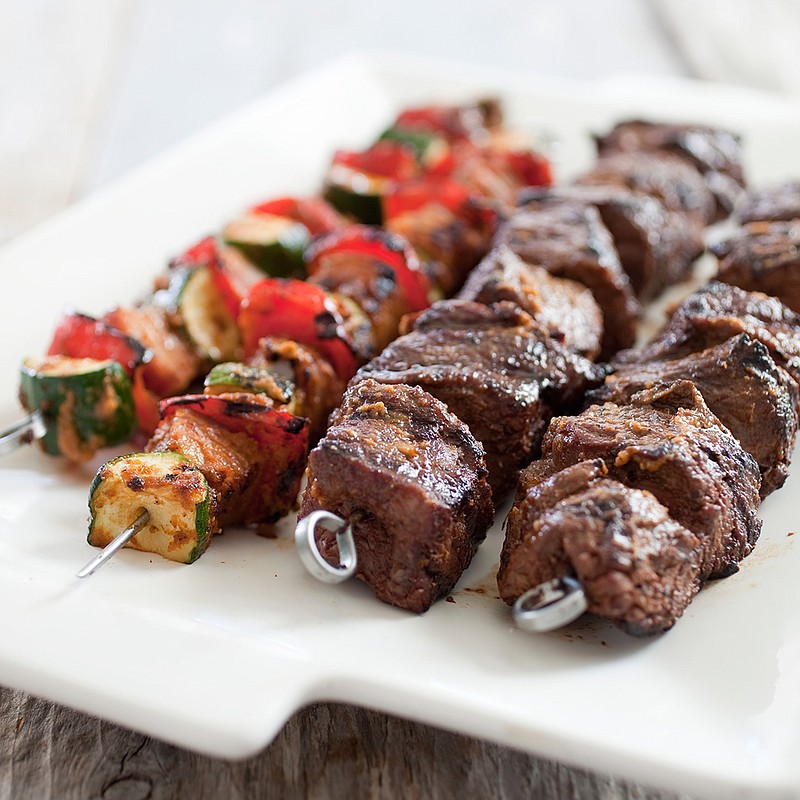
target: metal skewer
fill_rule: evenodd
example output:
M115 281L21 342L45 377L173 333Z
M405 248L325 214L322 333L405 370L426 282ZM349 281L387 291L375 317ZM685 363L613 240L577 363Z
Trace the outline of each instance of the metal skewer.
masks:
M524 630L538 632L547 632L563 626L575 620L587 610L588 603L584 592L578 580L564 575L542 583L527 591L518 598L512 609L512 616L517 627Z
M23 446L43 437L46 432L46 426L44 416L39 408L29 415L6 428L0 431L0 455L8 454Z
M104 564L149 522L150 518L150 513L145 509L142 510L133 522L113 539L102 551L79 571L77 573L77 578L83 578L89 576Z
M357 559L352 523L329 511L317 510L298 522L295 531L295 543L300 560L311 575L321 582L332 583L344 582L356 573ZM324 559L317 546L315 535L315 529L320 524L335 533L340 556L340 565L333 565ZM323 525L327 522L328 526Z

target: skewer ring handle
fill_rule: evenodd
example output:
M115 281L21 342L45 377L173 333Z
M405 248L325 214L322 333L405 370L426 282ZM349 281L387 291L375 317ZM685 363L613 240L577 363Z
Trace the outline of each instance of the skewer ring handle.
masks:
M297 551L301 561L309 573L319 581L327 583L340 583L350 578L356 573L357 557L352 524L334 513L324 510L316 510L298 522L295 531L295 542ZM324 559L318 548L315 536L316 526L324 526L335 532L340 556L340 565L333 565Z
M512 611L514 622L518 628L529 631L544 632L559 628L575 620L585 612L588 606L585 594L579 582L570 576L561 576L542 583L530 589L520 596L514 604Z
M42 438L46 432L46 423L41 410L37 409L29 415L0 431L0 456L13 452L23 445L28 444L33 440Z

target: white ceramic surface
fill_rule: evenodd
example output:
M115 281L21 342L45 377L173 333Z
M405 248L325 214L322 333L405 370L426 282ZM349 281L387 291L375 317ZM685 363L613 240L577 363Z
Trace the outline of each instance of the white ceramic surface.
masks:
M127 550L92 578L78 582L73 574L96 552L85 543L87 486L96 466L110 454L81 469L70 469L31 448L0 461L0 681L199 751L225 757L244 757L264 747L296 709L311 700L330 699L370 706L585 766L708 797L800 798L800 779L796 759L800 737L800 604L795 586L800 566L800 536L792 537L800 478L799 464L785 487L763 504L764 538L738 574L705 589L671 633L645 642L632 639L595 620L584 619L560 632L537 636L516 631L493 583L502 536L497 525L449 602L441 602L420 618L380 604L363 585L322 586L304 573L293 551L290 521L274 541L234 530L217 539L199 562L187 568ZM140 294L168 256L220 225L249 203L281 192L313 192L334 146L363 146L403 103L500 92L513 122L545 129L558 138L557 167L562 177L590 163L589 133L631 113L723 123L744 133L748 165L756 183L800 173L800 113L774 97L673 81L618 80L580 85L403 58L353 57L297 80L11 245L0 254L2 340L0 344L0 426L17 419L15 372L21 358L45 348L57 313L67 304L91 313Z

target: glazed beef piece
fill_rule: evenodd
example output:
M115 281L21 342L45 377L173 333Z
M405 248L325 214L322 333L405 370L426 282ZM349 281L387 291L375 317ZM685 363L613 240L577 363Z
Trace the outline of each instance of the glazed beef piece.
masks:
M752 222L765 221L786 221L800 219L800 181L791 181L757 191L753 190L746 194L743 202L736 215L740 222L744 224Z
M651 635L672 628L700 587L696 554L699 548L698 537L670 517L669 512L651 493L631 488L608 478L605 463L599 459L581 462L552 474L542 462L536 462L522 473L515 503L508 516L498 580L501 597L510 605L528 590L556 577L573 576L580 582L586 597L589 612L605 617L632 635Z
M482 449L468 429L437 400L417 387L381 385L373 381L363 381L348 390L328 432L309 456L307 487L303 494L300 518L322 508L353 522L358 564L356 573L382 601L416 612L424 612L438 598L451 592L492 522L493 508ZM321 553L335 564L339 559L334 535L323 530L317 539Z
M446 404L450 411L466 424L485 449L490 483L498 501L513 487L519 469L537 455L547 421L553 413L567 412L580 403L585 390L602 382L606 369L568 351L534 323L530 316L511 303L504 302L488 306L461 300L439 301L415 318L410 331L396 340L357 373L350 385L369 378L387 384L406 384L419 386Z
M764 345L743 333L727 341L681 358L620 366L604 385L587 393L587 405L608 402L624 405L638 392L666 382L684 379L691 380L699 390L709 408L739 441L742 446L758 463L761 473L761 498L782 486L787 476L797 428L798 385L785 370L777 366Z
M745 225L736 234L724 241L712 246L711 250L719 259L717 279L749 291L758 291L778 298L793 311L800 312L800 219L792 221L756 222Z
M714 197L702 175L692 166L681 159L668 153L632 151L615 153L601 156L593 168L579 177L575 182L580 185L615 185L651 196L661 201L667 210L691 216L701 224L707 224L713 220L715 212Z
M741 142L738 136L724 129L707 126L674 124L636 120L627 120L619 123L607 134L595 137L600 156L618 152L653 151L668 152L685 160L696 168L704 177L714 196L716 205L714 222L727 217L731 212L745 185L745 179L742 166Z
M788 308L778 299L759 292L749 292L721 282L711 282L688 297L674 309L667 323L657 335L643 348L621 352L615 358L615 364L641 364L649 361L675 358L701 351L712 345L723 342L734 336L744 333L764 344L777 364L788 371L796 381L800 382L800 316Z
M708 409L696 387L689 381L676 381L634 394L627 405L607 404L590 406L578 416L553 418L542 443L542 458L550 471L555 472L584 460L603 459L611 477L632 488L649 491L667 508L674 519L699 537L700 545L697 555L700 580L723 577L736 571L738 563L751 552L760 532L761 523L756 514L759 502L760 473L756 462Z
M596 358L600 351L603 326L602 313L589 289L573 280L554 277L544 268L525 262L505 245L500 245L487 255L473 271L458 296L459 299L474 301L486 305L503 301L513 302L533 317L540 326L567 348L590 359Z
M634 296L630 282L623 270L609 233L603 224L596 209L589 204L573 200L548 199L516 210L499 230L495 240L497 245L505 244L525 261L542 267L554 276L571 279L584 285L590 289L603 314L603 335L601 357L607 358L621 348L630 347L635 340L640 308Z
M704 252L703 227L693 216L667 210L657 198L616 185L576 185L543 189L528 189L520 195L520 203L531 206L549 197L583 202L595 206L611 235L622 266L637 297L644 301L651 299L664 289L689 277L693 262Z

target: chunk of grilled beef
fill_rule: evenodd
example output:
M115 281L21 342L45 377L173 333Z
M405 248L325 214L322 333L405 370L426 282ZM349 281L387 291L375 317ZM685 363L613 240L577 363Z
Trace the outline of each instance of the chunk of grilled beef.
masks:
M410 331L396 340L357 373L350 385L369 378L387 384L407 384L419 386L446 404L450 411L466 424L485 449L490 482L497 502L514 486L518 470L538 454L542 436L551 414L569 412L581 402L585 390L602 382L606 369L570 352L553 339L516 305L504 302L487 306L463 300L439 301L417 316Z
M626 120L619 123L605 135L595 137L600 156L618 152L648 151L667 152L684 159L696 167L704 177L715 198L716 205L714 222L727 217L731 212L745 185L740 138L734 134L724 129L709 126L687 125L636 120Z
M615 364L641 364L649 361L681 357L725 341L743 332L764 344L777 364L788 370L794 379L800 383L800 316L787 307L777 298L758 292L748 292L737 287L715 281L706 285L688 297L675 308L662 330L643 348L621 352L615 357Z
M752 190L747 192L736 216L740 222L744 224L752 222L765 221L786 221L800 219L800 181L790 181L758 190Z
M569 199L590 204L598 210L603 222L610 232L623 269L628 276L636 296L642 300L652 299L664 289L689 277L693 263L704 251L703 226L696 218L682 213L670 211L655 197L612 184L573 185L541 189L534 188L526 190L520 195L520 203L532 206L547 198Z
M720 259L716 279L750 291L758 291L778 298L793 311L800 312L800 219L791 221L755 222L745 225L731 237L712 246L711 250Z
M482 448L469 431L443 404L417 387L363 381L348 389L327 433L309 456L307 485L302 500L300 519L319 509L328 510L352 522L357 553L357 574L382 601L416 612L424 612L438 598L451 592L492 522L493 508ZM338 564L335 535L323 531L317 541L322 555Z
M178 409L167 419L161 422L146 447L147 452L176 452L184 455L202 472L208 483L212 498L213 510L221 527L267 521L256 495L259 483L264 455L260 453L257 442L246 433L228 430L201 413L187 407Z
M708 224L714 217L715 205L714 198L703 176L692 166L682 159L665 152L651 151L632 151L607 154L600 157L593 168L578 177L576 183L584 185L615 185L654 197L663 203L666 209L693 217L701 224Z
M624 405L638 392L666 382L683 379L691 380L699 390L709 408L739 441L743 448L754 457L761 471L761 498L782 486L787 476L797 428L798 384L785 370L777 366L764 345L743 333L722 343L680 358L624 365L620 365L603 386L589 392L586 398L586 405L608 402Z
M327 360L295 341L276 337L265 337L259 341L258 349L250 359L251 365L267 369L283 382L289 393L287 408L291 413L309 419L309 439L313 444L323 435L326 428L329 414L338 406L345 388L345 384Z
M499 230L495 240L498 245L505 244L525 261L542 267L555 276L576 281L588 287L592 292L603 314L603 335L601 357L606 358L622 348L631 346L635 340L640 309L629 280L622 268L611 238L596 209L589 204L578 201L554 199L536 203L535 207L524 207L515 211Z
M498 579L501 597L511 605L528 590L556 577L575 576L582 586L590 612L605 617L633 635L651 635L672 628L700 587L697 558L698 537L673 519L667 510L650 492L633 489L607 477L606 463L599 459L577 463L552 474L546 462L535 462L522 473L515 502L508 516Z
M738 563L751 552L760 532L761 523L757 516L759 500L760 472L754 459L708 409L696 387L689 381L676 381L634 394L627 405L607 403L590 407L577 416L553 418L542 443L542 457L554 472L584 460L603 459L609 471L609 477L633 488L650 491L667 508L674 519L699 537L700 547L697 555L700 580L723 577L736 571Z
M457 298L487 304L503 301L513 302L532 316L539 325L567 348L590 359L596 358L600 351L603 326L602 313L589 289L573 280L555 277L543 268L524 261L505 245L501 245L491 251L473 271Z

